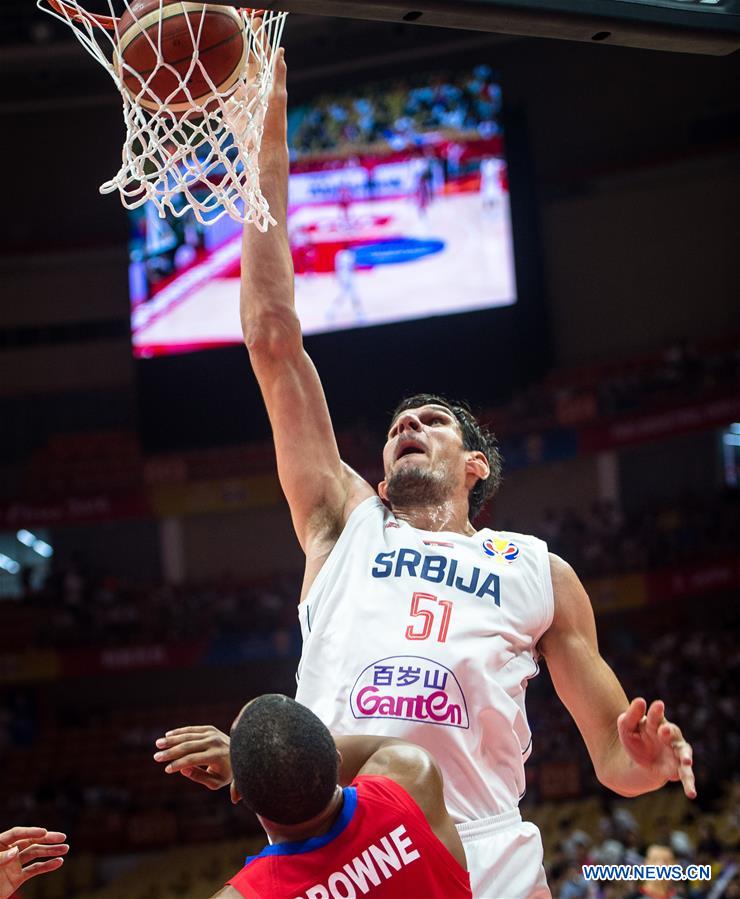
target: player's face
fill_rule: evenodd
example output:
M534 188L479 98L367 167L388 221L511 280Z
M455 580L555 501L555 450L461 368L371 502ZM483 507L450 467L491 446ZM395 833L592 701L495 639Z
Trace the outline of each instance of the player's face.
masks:
M385 483L391 505L413 502L419 503L438 502L448 498L457 487L464 489L466 454L459 425L450 411L441 406L431 404L402 412L392 423L383 452Z

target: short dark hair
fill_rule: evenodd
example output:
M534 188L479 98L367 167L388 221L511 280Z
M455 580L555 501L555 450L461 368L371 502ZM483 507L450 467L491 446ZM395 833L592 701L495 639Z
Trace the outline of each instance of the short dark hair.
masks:
M496 492L500 484L502 467L502 458L495 435L478 421L466 403L461 401L452 401L441 395L426 393L421 393L407 397L400 402L392 414L391 421L395 421L400 414L408 410L431 404L440 405L449 410L455 418L461 430L463 445L466 450L479 451L486 455L490 468L490 473L487 479L479 479L469 492L469 520L474 520L484 506Z
M273 822L287 825L305 822L318 814L327 806L336 788L338 777L338 756L334 741L328 729L308 708L281 694L267 694L257 698L245 707L231 731L230 753L234 783L245 805L258 814Z

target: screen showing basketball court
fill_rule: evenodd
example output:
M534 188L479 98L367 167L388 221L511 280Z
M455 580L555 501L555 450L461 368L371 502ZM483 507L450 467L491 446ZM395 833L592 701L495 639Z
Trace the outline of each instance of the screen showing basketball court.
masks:
M288 227L295 272L296 305L305 335L508 306L517 300L504 136L501 123L501 90L489 65L481 64L458 70L425 74L363 86L350 93L323 94L310 104L289 110L291 164ZM206 228L190 212L161 219L149 203L130 212L130 288L134 355L143 358L239 344L242 340L238 311L241 225L225 216Z

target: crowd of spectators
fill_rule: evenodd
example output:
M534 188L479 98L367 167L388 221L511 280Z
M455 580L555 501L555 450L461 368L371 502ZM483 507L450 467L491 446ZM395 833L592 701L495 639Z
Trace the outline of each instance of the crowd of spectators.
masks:
M12 695L26 696L36 720L34 738L19 745L9 742L0 754L3 765L0 777L3 801L0 819L5 827L18 821L39 820L54 822L75 844L75 853L92 852L110 854L204 841L214 841L258 830L257 822L241 809L234 808L225 794L211 800L182 777L169 777L152 761L156 740L169 728L208 719L227 732L239 703L224 704L217 695L207 709L195 705L188 709L174 700L171 706L154 708L130 707L136 701L129 695L126 708L100 706L82 713L72 702L53 707L40 690L15 690Z
M80 849L103 851L110 845L132 848L220 838L223 833L244 832L245 822L228 802L203 802L196 790L163 775L150 760L154 741L169 726L210 721L227 729L232 708L166 709L137 716L134 696L126 696L127 716L115 706L87 714L48 708L43 687L4 687L0 699L0 758L7 770L17 770L29 758L39 763L22 768L23 790L5 790L4 804L8 822L39 819L70 834ZM740 750L740 707L735 686L740 679L740 652L732 625L732 608L721 595L702 598L701 614L690 597L670 609L670 628L634 611L601 619L600 647L630 696L660 697L693 744L699 796L691 820L660 838L679 859L713 864L717 873L711 885L687 882L669 896L704 899L738 895L737 880L731 876L738 846L712 836L711 823L701 824L700 815L710 815L740 788L727 786ZM290 655L299 645L295 609L300 579L288 575L248 586L231 580L178 587L131 586L108 577L94 578L79 559L58 566L39 594L0 607L0 615L27 610L38 624L34 644L74 653L76 649L147 644L152 641L211 643L210 653L228 658L235 644L262 641L268 654L280 645ZM570 512L548 515L541 532L555 550L595 574L614 570L614 557L622 558L625 571L681 559L688 544L695 559L704 551L729 551L739 534L737 499L727 495L710 504L691 499L671 510L655 509L631 521L606 504L595 507L587 521ZM626 814L614 805L596 830L574 833L565 827L554 851L548 851L549 874L556 898L631 899L641 885L587 884L579 873L582 859L630 863L646 852L649 839L635 827L625 829ZM542 802L542 774L549 765L577 765L579 795L605 795L596 781L583 743L563 705L554 697L545 668L528 690L528 711L533 733L533 754L529 764L527 802ZM633 548L620 554L615 550L630 534L646 548L643 557ZM7 642L11 632L2 620L0 649L11 652L19 646ZM183 672L182 691L187 696L188 677L198 679L198 668ZM593 540L601 541L601 552L588 549ZM724 874L722 891L709 892Z
M498 117L501 110L501 92L489 65L482 64L467 72L442 74L419 79L415 85L406 81L389 84L378 83L364 87L360 93L327 95L320 97L311 106L298 109L291 115L290 148L297 157L339 150L344 152L370 148L397 151L422 145L439 132L461 134L468 133L489 139L499 133Z
M300 588L299 575L277 575L270 579L245 584L226 576L212 582L177 585L135 583L107 575L96 574L78 558L55 565L45 583L37 590L30 590L20 602L0 603L0 621L9 623L4 629L0 624L0 651L16 648L19 631L38 649L71 650L90 647L100 648L160 644L209 644L216 653L227 654L234 643L245 640L264 641L272 647L285 643L297 629L297 599Z
M176 585L134 583L99 573L79 559L56 560L49 577L38 590L29 586L21 602L0 603L0 650L16 648L20 639L40 649L69 650L91 647L101 648L163 644L208 644L211 656L236 657L245 640L287 652L299 645L296 607L300 589L300 573L282 574L260 582L242 583L227 575L211 582ZM596 502L587 515L569 508L547 511L535 531L553 551L569 561L581 577L588 579L676 567L711 559L730 557L737 552L740 529L740 499L735 491L702 498L690 494L666 506L650 507L625 514L610 502ZM496 521L494 505L492 527L516 530L516 522Z
M602 629L602 652L619 675L629 696L663 697L669 713L693 743L698 797L681 820L674 815L648 830L635 808L597 785L584 745L564 707L554 698L545 669L528 690L528 714L533 732L533 753L529 763L525 815L542 803L537 773L552 763L575 762L581 769L579 797L597 797L603 808L599 822L586 830L566 816L558 821L556 839L546 839L548 876L556 899L628 899L639 894L639 884L586 884L579 869L583 863L638 864L652 842L667 846L680 863L712 864L713 882L673 884L681 889L660 895L699 899L737 896L737 881L729 877L723 891L717 891L718 878L738 859L740 781L732 783L734 761L740 754L740 708L734 688L740 676L740 649L729 626L730 614L719 602L707 606L704 624L694 627L686 617L669 631L643 626L637 615ZM2 824L18 820L40 820L67 833L77 852L143 848L220 839L249 831L253 822L223 797L209 797L181 777L167 777L152 760L155 739L170 727L190 723L213 723L226 730L237 706L215 695L212 701L189 707L183 697L199 676L197 670L181 674L181 696L173 698L172 707L138 709L136 696L116 689L120 701L87 714L75 713L72 699L68 708L50 706L42 688L4 689L0 705L7 710L5 747L0 749L5 782ZM735 807L736 823L715 833L714 823ZM8 771L18 774L8 790Z
M591 578L654 570L686 565L713 558L729 557L738 553L740 529L740 499L734 490L704 498L689 492L680 499L661 505L644 507L625 514L611 501L595 501L588 513L579 513L569 507L561 511L547 510L534 532L547 542L550 550L566 559L582 577Z
M645 895L677 899L714 899L740 896L740 786L735 763L740 754L740 703L736 689L740 676L740 650L733 627L733 612L719 603L706 604L705 625L694 626L695 614L676 626L676 610L671 610L672 629L649 627L635 614L600 630L601 650L630 697L663 698L668 714L693 744L698 799L680 803L681 817L659 816L650 829L629 803L598 786L584 744L563 705L557 700L545 668L528 690L528 715L533 731L533 750L528 769L554 763L578 765L581 794L598 796L602 809L597 825L584 829L575 825L568 815L559 821L556 839L549 845L545 860L554 899L636 899ZM585 882L582 864L643 864L651 843L665 848L648 855L647 863L712 865L711 882ZM542 799L536 777L528 777L527 805L535 810ZM722 817L724 826L717 832L716 821ZM673 788L675 798L681 799L680 787Z
M740 659L729 608L712 596L702 599L702 615L694 614L695 627L678 624L670 608L670 628L646 630L636 613L627 623L622 615L603 619L600 631L602 651L630 694L664 698L671 716L693 742L699 797L690 821L666 829L657 842L679 861L713 865L712 883L674 883L669 891L649 893L649 884L587 884L579 871L583 861L631 863L645 857L649 840L621 805L607 802L599 826L586 832L564 824L554 851L548 851L548 870L554 896L564 899L631 899L638 894L698 899L740 896L737 842L713 831L713 815L720 804L739 803L740 785L728 786L740 748L740 710L735 687L740 675ZM115 720L105 711L80 721L70 715L56 722L51 739L42 687L3 687L0 696L0 761L16 766L51 742L55 753L41 773L23 769L24 790L6 791L4 821L37 820L69 832L81 848L106 849L111 843L130 848L212 839L244 829L244 822L228 802L204 803L198 793L170 780L167 790L142 790L136 785L149 783L152 742L172 720ZM158 644L202 644L208 647L208 661L245 661L244 646L261 647L265 654L295 655L299 642L296 609L301 577L287 574L257 583L241 583L227 576L207 583L174 586L128 582L95 570L89 559L57 559L45 584L29 587L21 602L0 603L0 653L13 654L26 645L61 653ZM625 511L610 503L596 503L587 514L567 508L546 512L536 531L586 579L682 566L705 560L736 555L740 521L738 495L731 493L701 497L689 494L666 505ZM601 378L596 387L601 410L626 413L660 401L706 394L736 384L740 360L735 352L699 353L683 344L650 363L651 377L623 372ZM576 763L580 793L604 795L595 780L583 743L565 709L554 697L545 671L529 686L528 707L534 735L527 801L542 801L537 773L549 764ZM90 776L100 766L81 767L71 747L85 742L128 766L126 777L114 766L101 776ZM534 403L521 409L521 422L554 413ZM228 728L226 712L212 722Z
M689 403L736 389L740 383L740 350L737 345L700 348L690 341L681 341L669 345L659 354L601 371L593 369L559 374L518 392L506 406L496 410L492 420L499 431L586 423L600 419L663 408L667 405Z
M546 859L548 880L554 899L700 899L736 899L740 894L740 847L735 839L720 837L713 817L701 815L673 826L664 818L653 841L647 841L638 821L626 805L606 800L596 829L592 834L569 826L566 818L561 824L561 837ZM689 869L686 880L635 880L623 879L587 881L583 874L583 865L619 865L636 866L653 865L676 866L683 871ZM728 788L725 800L725 808L739 807L740 799L740 781L735 781ZM711 879L695 879L688 876L691 866L710 866Z
M676 607L667 611L672 627L648 626L638 612L624 619L601 619L599 636L600 650L621 681L628 696L664 699L669 718L680 726L694 746L694 766L699 790L698 807L707 810L721 797L722 783L732 776L740 750L740 701L736 690L740 678L740 650L734 628L733 610L720 598L713 602L704 599L705 622L698 626L694 624L698 616L693 611L680 626ZM596 790L597 786L586 750L566 709L556 698L545 667L540 677L533 681L528 692L528 714L533 730L533 764L548 762L575 762L579 767L579 782L586 791ZM536 781L528 789L528 797L536 801L541 798ZM695 600L687 600L690 607L695 605Z

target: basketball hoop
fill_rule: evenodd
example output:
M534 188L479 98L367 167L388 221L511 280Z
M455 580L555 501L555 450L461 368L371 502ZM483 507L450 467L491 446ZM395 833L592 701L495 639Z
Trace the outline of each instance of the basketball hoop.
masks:
M162 0L124 0L126 12L116 17L111 0L107 0L110 16L90 13L75 0L37 0L37 7L69 25L80 43L109 73L121 94L126 131L119 173L99 187L102 194L118 191L124 206L132 210L151 200L162 218L169 214L180 218L191 209L200 222L209 226L226 214L241 223L251 223L264 232L274 221L259 185L258 157L266 111L273 81L274 65L287 13ZM234 42L234 67L228 78L214 79L213 65L201 43L208 16L230 17L228 42ZM163 56L163 20L175 16L187 39L188 51L174 64ZM133 41L151 62L144 71L130 64ZM211 59L222 62L223 50L214 42Z

